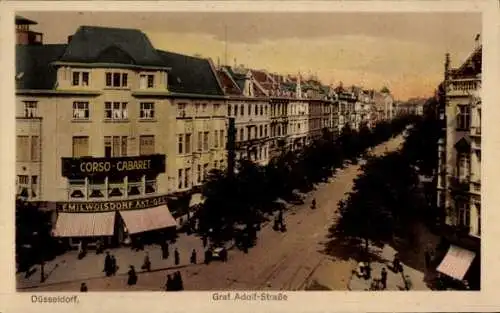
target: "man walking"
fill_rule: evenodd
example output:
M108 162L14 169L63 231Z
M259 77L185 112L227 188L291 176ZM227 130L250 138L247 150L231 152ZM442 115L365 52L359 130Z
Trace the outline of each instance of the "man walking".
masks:
M104 270L103 270L108 277L111 276L112 272L112 259L109 253L107 250L104 262Z
M381 278L382 286L384 290L387 288L387 272L385 268L383 268L381 274Z
M191 264L196 264L197 262L197 254L195 249L193 249L191 254L190 261Z
M174 253L174 262L176 266L179 265L180 261L180 256L178 251L176 247Z

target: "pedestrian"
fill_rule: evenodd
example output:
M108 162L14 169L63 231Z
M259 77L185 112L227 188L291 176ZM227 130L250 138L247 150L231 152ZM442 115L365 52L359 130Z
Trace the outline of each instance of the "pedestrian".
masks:
M78 256L77 256L79 260L83 258L84 256L83 240L80 240L78 244Z
M149 272L151 271L151 263L148 252L146 252L145 255L143 264L141 268L141 269L145 270Z
M162 250L162 259L168 259L169 255L169 245L167 240L165 240L162 244L161 248Z
M384 268L382 268L381 274L381 278L382 286L384 290L387 288L387 270Z
M108 251L107 250L104 262L104 266L103 273L104 271L107 277L111 276L112 272L112 259Z
M113 276L117 274L116 273L118 269L117 263L116 259L114 255L111 255L111 273Z
M221 259L223 262L227 262L228 257L228 253L226 248L224 247L223 247L220 252L220 255Z
M101 239L97 240L96 245L96 254L98 254L102 253L102 245L103 245L101 240L99 240Z
M371 267L369 262L368 262L366 263L365 264L365 279L368 280L371 278Z
M166 292L167 291L172 291L173 283L173 281L171 275L167 274L167 279L165 287Z
M80 292L87 292L88 290L86 283L81 283L80 288Z
M137 283L137 278L138 280L137 274L133 265L130 265L130 268L128 272L128 278L127 283L129 286L134 285Z
M195 249L193 249L191 254L190 263L192 264L196 264L197 262L197 254Z
M282 222L280 222L279 218L275 218L273 226L273 230L275 231L279 231L280 227L282 224Z
M203 247L206 248L206 247L208 243L207 237L204 235L202 238Z
M179 265L180 261L180 256L178 251L177 248L175 248L174 253L174 262L176 266Z
M430 267L431 259L431 255L429 250L426 250L425 253L425 265L426 269L429 269Z
M180 271L176 271L174 275L175 287L175 291L179 291L183 290L183 284L182 277Z
M210 263L212 254L210 250L211 249L206 249L204 255L204 262L207 266Z

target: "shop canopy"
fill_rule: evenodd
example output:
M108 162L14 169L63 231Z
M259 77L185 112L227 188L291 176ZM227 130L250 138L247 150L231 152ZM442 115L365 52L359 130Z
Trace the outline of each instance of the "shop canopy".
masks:
M177 223L170 212L166 205L145 209L135 210L124 210L119 212L124 221L126 226L128 234L134 234L149 231L161 229L171 227L176 227Z
M57 219L56 226L54 232L54 236L59 237L85 237L108 236L112 236L114 232L115 220L116 212L105 212L103 213L59 213Z
M454 245L451 245L446 255L438 267L437 271L450 277L459 280L463 280L474 259L476 254L473 252L459 247Z

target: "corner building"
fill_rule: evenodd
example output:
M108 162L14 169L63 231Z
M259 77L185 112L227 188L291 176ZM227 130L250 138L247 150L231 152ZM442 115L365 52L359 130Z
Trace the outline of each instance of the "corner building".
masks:
M16 50L16 121L17 159L16 163L18 198L34 203L40 208L54 213L54 236L73 239L85 237L90 241L104 237L107 242L118 243L130 236L176 227L176 222L167 205L201 183L203 173L226 162L222 143L225 139L226 117L227 111L223 94L210 61L156 50L145 35L139 30L81 26L66 44L46 45L17 45Z

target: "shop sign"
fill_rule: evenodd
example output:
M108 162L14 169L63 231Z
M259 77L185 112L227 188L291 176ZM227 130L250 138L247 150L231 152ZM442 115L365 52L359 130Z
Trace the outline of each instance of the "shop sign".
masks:
M168 197L165 195L153 197L127 200L109 201L83 202L56 202L56 208L58 212L71 213L91 213L102 212L117 211L128 210L143 209L167 204Z
M165 173L165 155L156 154L154 155L127 157L99 158L88 157L76 158L62 158L62 177L80 176L81 177L97 175L113 175L120 174L124 175L136 173Z

